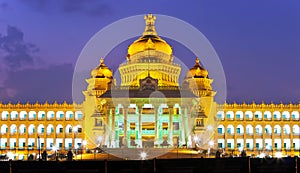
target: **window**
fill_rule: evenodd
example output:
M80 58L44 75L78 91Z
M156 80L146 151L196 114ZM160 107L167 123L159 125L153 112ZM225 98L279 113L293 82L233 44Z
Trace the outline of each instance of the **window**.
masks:
M246 114L246 119L249 119L249 114Z
M62 133L63 132L63 128L61 128L63 127L59 128L59 133Z
M250 143L246 143L246 148L249 149L250 147Z
M240 148L241 147L241 143L237 143L237 148Z
M231 134L231 128L228 128L227 131L228 134Z
M217 114L217 118L220 119L222 119L222 114Z
M237 134L240 134L241 130L240 132L240 128L237 128Z
M285 142L284 144L284 148L287 149L287 146Z
M41 128L41 133L44 133L44 127Z
M256 134L260 134L260 128L256 128Z
M277 117L278 119L277 114L272 115L274 116L274 119L277 119Z
M283 119L286 119L287 118L286 114L284 114L282 115Z
M173 122L173 130L179 130L179 122Z
M78 133L81 133L82 132L82 128L80 126L78 129Z
M236 118L239 119L240 119L240 114L236 114Z
M95 119L95 126L97 127L101 127L102 125L102 119L96 118Z
M255 118L259 118L259 115L257 114L255 114Z
M203 127L204 125L204 120L202 119L197 119L196 124L196 126Z
M226 114L226 118L228 119L232 118L230 116L230 114Z
M123 129L124 127L124 123L123 122L119 122L118 125L119 129Z
M136 126L136 124L134 123L130 123L130 130L135 130Z
M62 148L62 143L59 143L59 148Z
M230 148L231 148L231 143L227 143L227 147Z
M223 148L223 147L222 143L218 143L218 148Z
M260 147L259 148L259 143L256 143L256 148L259 149Z
M168 122L163 122L162 125L163 130L168 130Z
M223 134L222 128L218 128L218 134Z

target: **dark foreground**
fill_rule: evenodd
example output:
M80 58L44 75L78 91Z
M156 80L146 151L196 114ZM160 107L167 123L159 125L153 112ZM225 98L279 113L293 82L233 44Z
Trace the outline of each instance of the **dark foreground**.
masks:
M299 165L298 158L293 158L268 159L248 158L223 158L215 159L211 158L207 159L158 159L138 161L130 161L126 160L120 161L63 161L59 162L51 161L46 162L40 161L6 161L0 162L0 173L136 173L140 172L145 173L214 173L268 173L299 173Z

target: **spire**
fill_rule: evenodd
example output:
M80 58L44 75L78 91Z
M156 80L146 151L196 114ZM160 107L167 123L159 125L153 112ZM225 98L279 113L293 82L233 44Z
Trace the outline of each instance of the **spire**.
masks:
M157 35L156 30L154 25L156 18L156 16L151 15L153 14L149 14L145 16L144 17L146 25L145 30L143 34L143 36L148 35Z
M199 65L200 61L198 57L197 56L195 61L197 65L198 63Z

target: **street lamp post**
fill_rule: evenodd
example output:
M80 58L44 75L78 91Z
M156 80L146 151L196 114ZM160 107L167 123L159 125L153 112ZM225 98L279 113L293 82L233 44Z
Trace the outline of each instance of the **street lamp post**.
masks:
M41 161L41 149L40 140L40 136L38 136L38 143L39 147L38 145L39 149L38 147L39 157L39 161Z

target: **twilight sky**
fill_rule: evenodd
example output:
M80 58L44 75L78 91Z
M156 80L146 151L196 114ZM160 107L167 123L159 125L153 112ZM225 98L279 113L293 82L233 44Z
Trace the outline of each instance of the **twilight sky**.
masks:
M300 6L300 0L254 0L250 1L230 0L226 1L220 0L194 0L186 1L154 0L150 1L132 0L113 1L105 0L0 0L0 100L4 102L49 101L72 101L72 77L75 64L82 49L92 36L108 24L129 16L151 13L169 15L188 22L202 32L208 39L216 50L223 65L227 82L227 102L247 102L271 102L298 103L300 99ZM106 64L114 68L125 59L127 46L133 40L129 40L120 45L117 50L106 59ZM177 56L190 67L194 64L194 55L185 50L181 51L177 50ZM175 49L177 43L170 43Z

